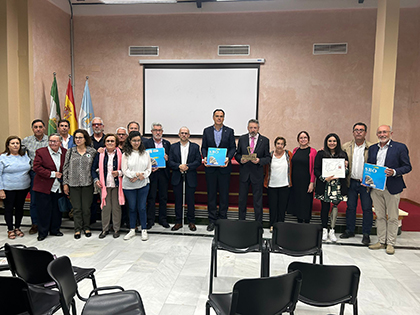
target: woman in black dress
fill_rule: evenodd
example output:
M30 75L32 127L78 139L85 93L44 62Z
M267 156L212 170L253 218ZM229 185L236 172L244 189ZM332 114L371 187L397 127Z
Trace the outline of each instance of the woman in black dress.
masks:
M288 212L296 215L298 223L309 223L311 216L313 200L313 194L315 178L314 171L314 162L317 151L309 146L310 137L307 131L300 131L297 136L297 140L300 145L293 150L292 165L292 180L293 186L291 187L289 208Z

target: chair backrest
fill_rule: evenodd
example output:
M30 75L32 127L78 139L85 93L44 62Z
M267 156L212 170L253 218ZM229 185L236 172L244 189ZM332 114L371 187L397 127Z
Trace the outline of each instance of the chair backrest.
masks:
M29 296L29 292L27 283L23 279L16 277L0 277L0 312L3 314L13 315L22 314L33 314L32 308L32 304Z
M232 220L226 219L218 219L215 224L215 235L214 237L215 241L219 243L225 247L229 248L233 250L237 249L240 251L249 249L253 247L256 249L262 246L262 238L263 232L262 223L258 221Z
M322 225L316 224L293 223L289 222L278 222L273 225L273 232L272 243L274 246L278 246L286 250L296 252L305 252L313 249L322 247Z
M277 314L288 311L289 312L294 310L297 302L302 280L301 272L295 271L287 274L268 278L246 279L240 280L234 285L231 309L230 314L253 315L260 315Z
M60 301L64 314L70 314L69 310L77 291L77 284L74 275L73 270L70 259L66 256L62 256L50 262L47 268L48 273L51 277L56 283L60 293Z
M330 306L345 302L352 304L356 301L360 276L360 270L357 266L335 265L323 265L300 262L294 262L289 265L288 270L289 272L299 270L302 274L303 280L299 300L305 303L316 306Z
M28 283L38 285L52 282L52 278L48 275L47 268L48 264L55 258L52 254L46 251L27 248L19 248L5 243L5 250L6 254L12 274L15 274L23 279Z

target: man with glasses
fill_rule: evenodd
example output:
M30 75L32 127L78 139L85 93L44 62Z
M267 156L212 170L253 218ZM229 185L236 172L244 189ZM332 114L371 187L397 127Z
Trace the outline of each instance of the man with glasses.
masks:
M92 121L93 135L91 136L92 140L93 147L97 150L101 148L105 147L104 138L105 137L104 132L104 125L103 120L99 117L94 117Z
M155 206L157 194L159 190L159 224L168 229L170 226L167 221L167 201L168 187L170 175L170 168L166 164L166 168L152 168L152 172L149 178L150 182L150 185L147 202L147 229L151 229L155 221ZM151 125L152 138L143 141L146 149L155 148L164 148L165 152L164 158L167 164L171 145L170 142L162 138L163 130L161 123L155 122Z
M347 178L348 191L348 195L346 217L346 231L340 235L340 238L345 239L355 236L356 212L358 201L359 195L363 212L363 218L362 231L363 235L362 242L365 245L369 245L370 241L370 234L373 222L372 203L368 188L361 185L361 182L363 174L364 164L367 160L369 147L373 144L365 140L367 132L367 125L361 122L359 122L353 125L353 137L354 139L344 144L341 148L347 153L349 163L348 167L349 171Z
M369 249L375 250L380 249L386 249L386 253L390 255L395 253L394 245L395 246L398 229L398 222L400 194L406 186L403 179L403 175L408 173L412 170L408 150L405 144L391 140L393 132L391 126L385 125L380 125L377 130L377 134L379 142L369 148L367 163L374 164L381 166L386 167L385 172L387 177L385 190L372 189L371 194L372 200L375 208L378 243L369 246Z

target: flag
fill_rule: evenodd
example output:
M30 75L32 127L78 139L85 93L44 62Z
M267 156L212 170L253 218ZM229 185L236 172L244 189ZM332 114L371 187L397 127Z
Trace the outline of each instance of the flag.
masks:
M54 73L54 78L51 89L50 96L50 113L48 127L48 135L50 135L54 133L57 133L57 124L58 122L61 118L59 101L57 84L55 75Z
M92 123L92 119L95 117L94 114L91 98L89 89L88 84L88 80L86 80L83 97L81 107L79 114L79 118L80 128L84 129L88 132L90 136L93 134Z
M69 134L73 135L74 131L78 129L78 125L74 103L74 99L71 82L71 80L69 77L68 88L67 86L66 97L64 107L64 119L67 119L70 123Z

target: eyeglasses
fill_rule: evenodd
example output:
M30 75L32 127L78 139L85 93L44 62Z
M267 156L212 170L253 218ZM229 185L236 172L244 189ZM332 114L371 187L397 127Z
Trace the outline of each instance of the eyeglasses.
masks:
M49 140L49 143L54 144L54 143L58 143L61 141L57 140Z
M360 133L365 132L365 129L354 129L353 132Z
M164 130L160 129L154 129L152 131L157 132L161 132Z
M101 123L93 123L92 126L100 126L103 124Z
M126 136L126 134L124 133L118 133L117 136Z
M106 143L115 143L115 140L106 140Z
M188 135L188 132L180 132L180 135Z

